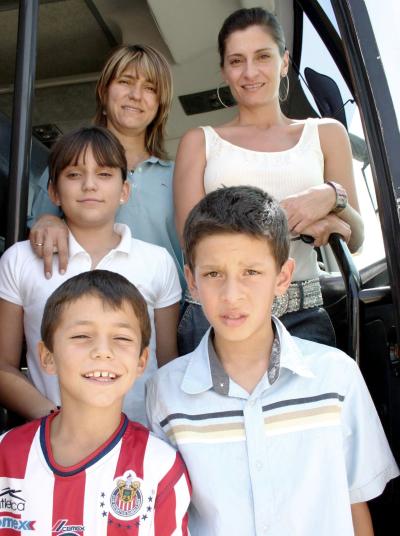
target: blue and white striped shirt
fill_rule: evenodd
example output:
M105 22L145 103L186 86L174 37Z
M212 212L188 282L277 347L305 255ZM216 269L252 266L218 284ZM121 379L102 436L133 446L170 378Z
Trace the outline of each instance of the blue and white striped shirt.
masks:
M292 337L275 318L276 334L281 345L278 376L272 383L268 370L251 394L227 376L221 380L221 375L210 362L209 331L194 352L173 361L160 369L147 385L147 409L149 421L154 432L180 450L187 466L193 487L190 527L192 536L338 536L353 535L351 503L362 502L381 494L387 482L399 474L377 414L361 374L355 362L337 349Z

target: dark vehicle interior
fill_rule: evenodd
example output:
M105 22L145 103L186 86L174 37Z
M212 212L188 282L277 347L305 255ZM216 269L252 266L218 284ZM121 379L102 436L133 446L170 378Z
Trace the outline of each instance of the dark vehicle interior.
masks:
M187 129L200 125L224 123L235 114L234 102L227 87L222 87L218 64L216 37L220 24L228 14L241 7L260 5L276 13L284 27L291 58L289 99L284 103L284 113L290 117L303 118L312 116L333 117L342 122L349 132L362 215L367 224L365 245L360 255L352 256L338 235L331 238L331 246L319 252L324 301L335 328L338 346L358 361L377 408L396 459L400 464L400 389L399 322L400 282L397 249L399 222L397 208L395 176L399 179L398 131L389 121L391 101L382 70L375 66L369 71L368 56L362 51L363 41L368 42L373 56L376 46L363 1L348 0L343 2L287 0L268 0L253 2L234 0L134 0L40 0L38 18L36 68L32 114L32 147L28 178L23 176L25 203L29 208L36 184L45 167L49 148L59 134L90 122L94 113L94 93L97 76L109 51L120 43L144 43L152 45L165 54L173 68L174 98L168 126L167 149L173 159L180 139ZM12 244L7 219L10 213L9 186L14 179L9 178L13 109L19 105L14 92L15 64L19 46L18 35L19 1L0 0L0 235L3 249L5 240ZM371 504L376 534L387 535L396 518L396 506L400 505L400 484L398 479L389 484L384 495ZM16 421L4 411L0 429L5 429ZM319 48L318 61L306 51L311 47ZM228 107L224 107L218 99L217 88ZM320 43L307 43L315 33ZM381 83L379 96L371 86Z

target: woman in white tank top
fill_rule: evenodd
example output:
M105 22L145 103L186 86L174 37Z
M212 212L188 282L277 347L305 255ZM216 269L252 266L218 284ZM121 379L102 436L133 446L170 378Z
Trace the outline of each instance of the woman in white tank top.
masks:
M321 307L322 299L318 278L319 274L316 255L313 246L325 245L331 233L339 233L345 238L351 251L356 251L363 242L363 226L359 211L353 175L351 149L346 129L334 119L293 120L283 115L280 106L280 91L288 82L289 53L286 49L282 28L275 17L261 8L239 9L225 20L218 37L222 74L238 104L238 115L229 123L214 128L207 126L188 131L181 140L176 161L174 180L174 194L177 230L180 237L189 211L205 194L221 186L246 185L258 186L277 198L286 212L293 239L290 254L297 262L289 295L276 304L275 311L292 334L334 345L334 336L328 316ZM195 345L207 326L207 322L202 320L200 307L192 303L182 317L180 333L181 352L189 351ZM313 245L298 239L300 234L314 237ZM186 323L190 324L193 335L186 333Z

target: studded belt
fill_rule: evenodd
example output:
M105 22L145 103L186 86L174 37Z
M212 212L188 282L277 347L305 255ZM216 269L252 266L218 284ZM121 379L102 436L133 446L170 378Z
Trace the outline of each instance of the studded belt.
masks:
M320 283L318 278L291 283L287 290L283 295L275 297L272 308L272 314L279 317L286 313L295 312L300 310L322 305L323 302Z

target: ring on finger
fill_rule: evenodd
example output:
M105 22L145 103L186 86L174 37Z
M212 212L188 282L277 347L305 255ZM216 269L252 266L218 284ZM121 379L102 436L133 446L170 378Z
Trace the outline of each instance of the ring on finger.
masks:
M40 247L44 245L45 244L36 242L35 245L35 246L39 246Z

